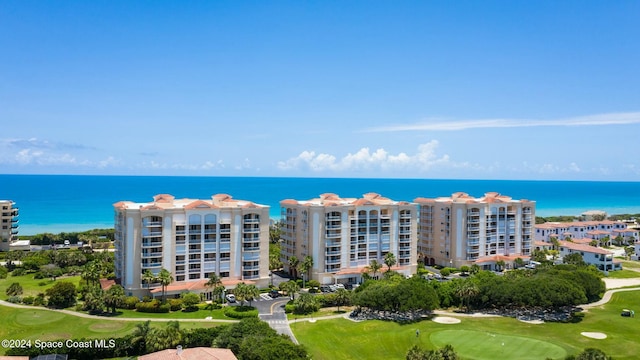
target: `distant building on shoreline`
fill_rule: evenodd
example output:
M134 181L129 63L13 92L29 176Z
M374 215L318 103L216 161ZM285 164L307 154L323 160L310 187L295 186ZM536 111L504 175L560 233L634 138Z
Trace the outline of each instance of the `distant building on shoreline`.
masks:
M0 232L0 251L10 251L10 244L14 241L18 239L18 233L19 223L18 221L19 209L16 205L16 203L11 200L0 200L1 213L0 214L1 223Z
M484 269L491 270L512 267L520 257L525 263L529 261L532 249L533 227L535 220L535 202L527 200L515 200L510 197L493 192L486 193L483 197L475 198L463 192L458 192L449 197L441 197L432 199L417 198L413 201L420 205L418 252L427 264L457 267L476 264Z
M215 194L210 200L190 199L175 199L172 195L161 194L154 196L154 202L142 203L123 201L114 204L115 216L115 272L127 295L140 296L159 293L159 287L144 285L142 275L146 269L157 275L162 268L169 270L175 280L167 290L168 296L177 295L184 291L206 293L206 283L211 274L218 274L225 286L231 287L240 282L266 287L269 280L269 207L244 200L237 200L226 194Z
M310 271L310 279L318 280L322 284L340 283L349 284L362 282L362 273L368 272L368 267L373 259L383 265L379 273L387 268L384 264L384 258L387 253L393 253L397 263L392 269L409 276L417 271L417 205L409 202L392 200L375 193L364 194L362 198L342 198L335 194L325 193L316 198L308 200L299 200L287 199L280 202L283 225L281 239L281 260L286 271L294 274L296 270L290 266L289 261L294 255L301 263L307 255L313 257L313 266Z

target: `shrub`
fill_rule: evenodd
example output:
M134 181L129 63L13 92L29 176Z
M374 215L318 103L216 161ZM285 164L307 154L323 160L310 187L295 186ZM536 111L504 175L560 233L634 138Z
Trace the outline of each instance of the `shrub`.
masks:
M35 306L43 306L47 305L47 304L44 293L39 293L35 298L33 304Z
M16 304L22 302L22 300L20 296L11 296L5 301Z
M170 310L173 311L178 311L182 309L182 305L183 303L182 299L169 299L168 302L170 306Z
M151 313L168 313L172 307L169 303L161 304L158 300L154 300L150 302L140 302L136 304L136 309L138 312Z
M22 299L22 302L27 305L32 305L34 303L35 297L31 296L27 296Z
M23 268L17 268L11 272L12 276L21 276L25 274L25 269Z
M444 269L440 270L440 274L445 277L450 275L451 274L451 270L448 268L442 268Z
M46 286L47 284L47 282L45 281L40 281L39 283L38 281L38 286Z
M133 296L129 296L125 298L122 304L122 308L133 310L131 309L136 309L136 306L140 301L137 297Z
M292 304L286 304L285 307L285 313L293 313L293 312L295 308L296 307Z
M23 289L21 285L17 282L13 282L15 283L10 284L8 288L5 291L8 296L15 296L20 295L23 293Z
M6 278L8 274L8 270L4 266L0 266L0 279L4 279Z
M247 306L227 306L224 310L224 314L229 317L237 319L250 318L258 318L258 311L256 308Z
M45 274L44 274L41 272L36 272L34 275L34 279L42 279L46 278Z

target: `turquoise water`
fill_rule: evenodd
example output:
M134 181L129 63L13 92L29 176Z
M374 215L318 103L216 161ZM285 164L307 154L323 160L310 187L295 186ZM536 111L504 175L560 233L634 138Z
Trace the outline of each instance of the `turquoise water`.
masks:
M411 201L417 197L431 197L448 196L460 190L478 198L487 192L498 192L516 199L527 199L536 201L536 211L538 216L561 215L577 215L587 210L604 210L611 214L624 213L640 213L640 182L521 181L498 180L368 179L324 178L200 177L108 176L33 175L0 175L0 199L12 199L20 209L20 234L27 235L43 232L79 231L113 226L113 204L122 200L138 202L147 202L152 200L153 195L160 193L172 194L177 198L210 198L212 194L227 193L236 198L271 206L271 218L279 218L279 201L289 198L307 200L329 191L344 197L359 197L366 192L375 192L395 200Z

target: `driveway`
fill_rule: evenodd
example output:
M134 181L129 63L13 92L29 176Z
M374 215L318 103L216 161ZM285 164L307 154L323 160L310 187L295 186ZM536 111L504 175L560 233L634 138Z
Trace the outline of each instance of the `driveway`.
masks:
M286 297L284 299L280 298L276 300L266 301L258 301L254 303L259 312L260 319L266 322L275 330L280 334L288 335L295 344L299 344L291 330L287 317L284 311L284 307L290 298Z

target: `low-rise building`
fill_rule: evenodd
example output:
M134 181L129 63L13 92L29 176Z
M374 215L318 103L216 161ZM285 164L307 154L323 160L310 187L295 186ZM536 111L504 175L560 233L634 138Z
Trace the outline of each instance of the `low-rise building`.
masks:
M588 221L566 222L549 222L535 225L535 240L549 242L554 238L559 240L572 239L589 238L601 242L602 246L608 246L614 240L620 236L625 242L632 243L639 239L640 230L628 227L628 222L618 221L604 220L602 221Z
M559 255L562 257L575 253L579 253L582 257L584 262L590 265L593 265L600 270L606 272L620 270L622 269L622 262L614 258L614 253L602 248L596 247L583 243L568 241L559 241Z

